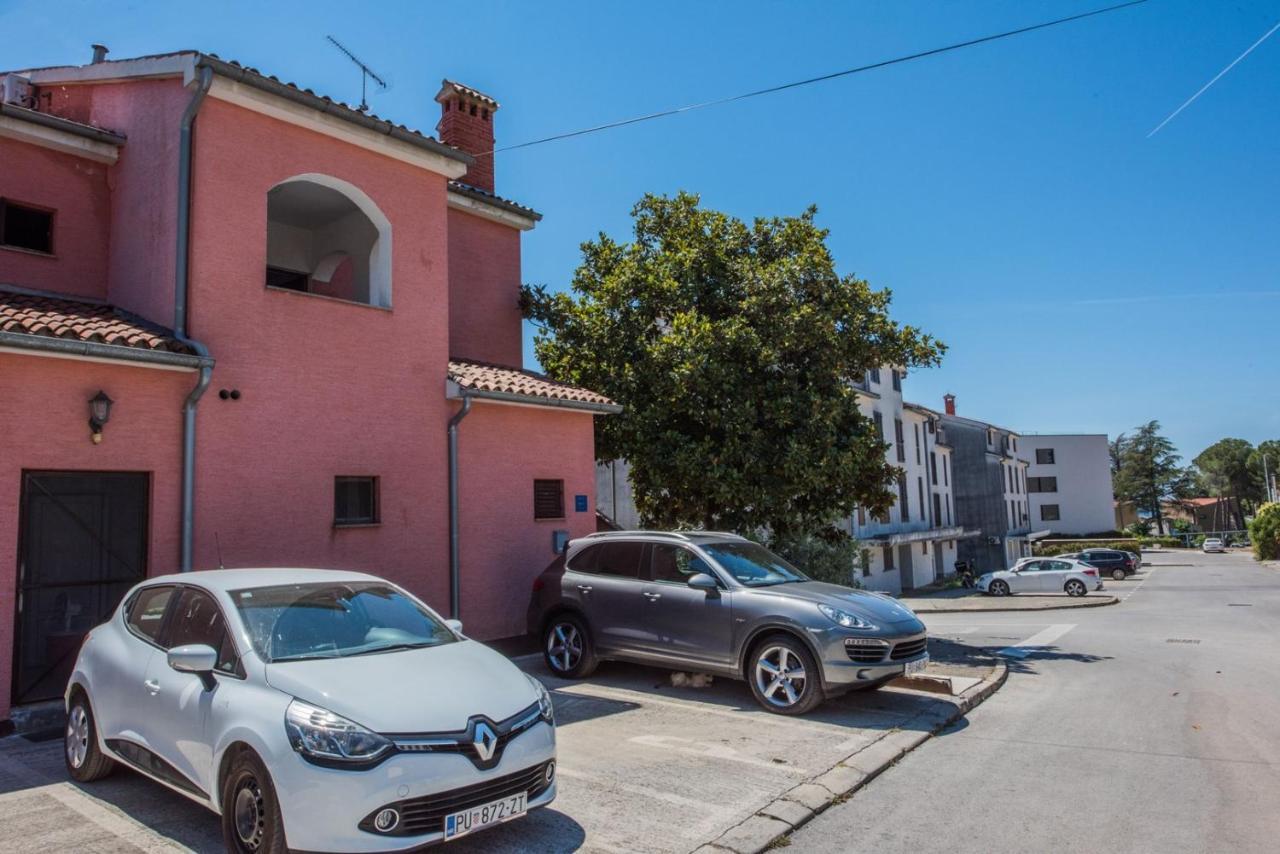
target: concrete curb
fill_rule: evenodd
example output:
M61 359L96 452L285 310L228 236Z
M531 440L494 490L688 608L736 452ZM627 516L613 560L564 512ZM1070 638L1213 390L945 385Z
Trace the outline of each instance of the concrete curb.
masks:
M913 605L909 605L916 614L961 613L981 614L986 613L1035 613L1043 611L1068 610L1083 608L1091 608L1104 607L1117 604L1121 601L1113 595L1094 600L1085 600L1075 604L1048 605L1040 607L1020 608L1005 608L999 607L985 608L947 608L917 607Z
M894 729L825 772L792 788L750 817L695 850L692 854L757 854L768 849L832 805L842 803L908 753L966 714L1002 687L1008 676L1008 667L1000 662L993 674L954 700L945 702L947 709L935 707L912 718L910 722L924 724L927 728L919 730Z

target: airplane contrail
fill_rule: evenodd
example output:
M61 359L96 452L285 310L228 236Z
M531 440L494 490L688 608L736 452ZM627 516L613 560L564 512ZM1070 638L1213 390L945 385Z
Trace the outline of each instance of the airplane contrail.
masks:
M1274 26L1215 76L1167 117L1147 135L1148 140L1206 91L1223 76L1280 28L1280 22L1277 22Z

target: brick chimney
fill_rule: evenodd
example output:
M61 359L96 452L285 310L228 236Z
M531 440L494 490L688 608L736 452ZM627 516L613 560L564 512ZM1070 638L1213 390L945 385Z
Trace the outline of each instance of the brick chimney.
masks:
M493 117L500 105L492 97L446 78L435 99L441 106L441 117L436 127L441 141L474 156L476 160L460 180L464 183L488 192L494 192L493 152L494 146Z
M945 414L953 416L956 414L956 409L955 405L956 395L948 393L944 395L944 400Z

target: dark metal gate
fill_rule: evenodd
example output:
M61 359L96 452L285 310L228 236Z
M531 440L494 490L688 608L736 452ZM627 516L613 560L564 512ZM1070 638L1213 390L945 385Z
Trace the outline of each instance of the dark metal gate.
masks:
M61 696L84 634L108 616L131 586L146 576L149 474L143 473L53 472L24 472L20 521L13 701L15 705L53 699Z

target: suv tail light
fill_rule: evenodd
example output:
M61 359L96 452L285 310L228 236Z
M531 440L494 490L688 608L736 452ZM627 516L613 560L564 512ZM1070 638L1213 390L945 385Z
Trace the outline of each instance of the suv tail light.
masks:
M540 592L544 587L545 583L543 577L540 575L533 580L532 587L532 592Z

